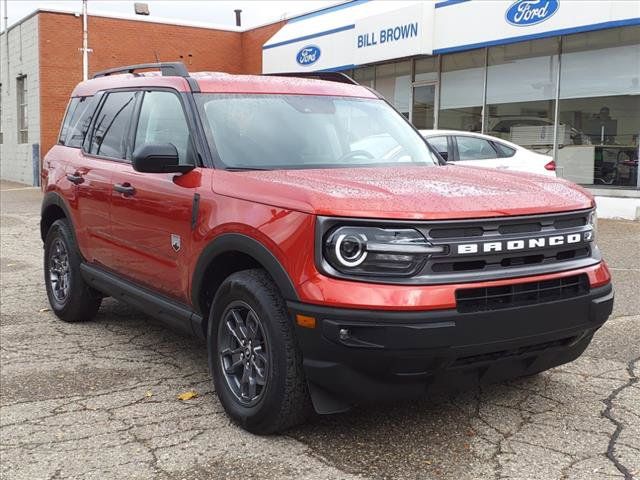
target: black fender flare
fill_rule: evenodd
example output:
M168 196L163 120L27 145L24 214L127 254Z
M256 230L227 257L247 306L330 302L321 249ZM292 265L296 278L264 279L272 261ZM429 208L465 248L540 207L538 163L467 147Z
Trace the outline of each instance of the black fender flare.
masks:
M233 233L227 233L217 237L204 248L197 262L192 278L191 299L194 307L201 315L199 299L202 291L204 275L208 267L219 255L229 252L237 252L248 255L261 264L273 279L283 296L285 300L298 301L299 299L293 283L285 269L269 249L260 242L246 235Z
M75 238L75 228L72 217L64 199L55 191L50 191L45 194L42 201L41 208L40 233L42 241L44 242L47 233L44 228L43 221L47 209L52 206L57 206L63 211L66 217L71 224L72 232Z

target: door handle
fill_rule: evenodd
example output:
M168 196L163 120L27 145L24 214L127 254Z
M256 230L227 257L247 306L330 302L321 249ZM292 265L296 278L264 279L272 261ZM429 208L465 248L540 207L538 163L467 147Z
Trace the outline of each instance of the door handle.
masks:
M75 174L67 174L66 176L67 180L76 185L80 184L84 182L84 178L80 175L77 173L73 173Z
M134 195L136 191L135 188L128 183L125 183L121 184L115 184L113 185L113 189L118 192L121 193L125 196L130 196Z

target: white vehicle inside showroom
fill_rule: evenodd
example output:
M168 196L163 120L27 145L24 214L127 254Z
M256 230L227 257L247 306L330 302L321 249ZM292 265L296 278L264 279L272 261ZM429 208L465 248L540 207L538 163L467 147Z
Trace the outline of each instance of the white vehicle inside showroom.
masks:
M452 130L420 130L420 132L430 145L436 149L443 159L450 163L462 165L539 174L543 175L556 176L556 167L553 157L532 151L514 143L490 136L477 133Z
M557 176L585 186L596 196L600 216L640 219L640 171L638 167L640 126L640 2L624 0L519 0L507 1L455 0L378 2L355 0L291 19L263 45L263 72L268 73L329 71L342 72L379 92L419 129L457 130L489 135L554 159Z

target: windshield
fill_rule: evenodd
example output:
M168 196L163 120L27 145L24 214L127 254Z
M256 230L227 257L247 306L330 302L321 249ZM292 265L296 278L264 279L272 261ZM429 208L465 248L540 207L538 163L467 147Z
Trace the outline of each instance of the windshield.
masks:
M285 169L371 166L404 164L433 166L437 164L437 159L423 140L400 115L382 100L341 97L298 95L199 94L198 97L208 130L207 135L224 166L231 169Z

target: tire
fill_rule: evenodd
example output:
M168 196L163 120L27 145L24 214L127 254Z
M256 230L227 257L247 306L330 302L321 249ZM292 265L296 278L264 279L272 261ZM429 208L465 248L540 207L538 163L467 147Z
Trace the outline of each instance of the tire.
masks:
M244 429L256 434L268 434L280 432L305 421L311 411L311 403L302 366L302 356L296 341L292 323L289 319L283 298L270 277L263 269L252 269L238 272L231 275L223 282L215 296L210 314L207 337L209 364L216 392L227 414ZM244 347L239 341L243 337ZM240 353L230 354L234 350ZM247 355L251 351L251 360Z
M52 310L61 320L71 323L87 321L95 316L100 306L102 298L100 294L86 284L81 274L80 266L82 262L69 222L65 219L59 219L53 223L46 235L44 249L44 278L49 302Z

